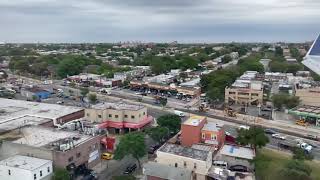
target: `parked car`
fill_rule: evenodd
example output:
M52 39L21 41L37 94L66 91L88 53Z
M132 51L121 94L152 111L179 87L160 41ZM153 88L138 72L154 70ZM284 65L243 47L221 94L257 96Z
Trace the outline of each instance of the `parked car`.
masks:
M286 138L287 137L282 135L275 133L277 134L272 134L272 137L276 139L285 140Z
M247 167L242 165L232 165L234 166L230 166L229 170L233 171L242 172L248 172L249 171Z
M123 174L130 174L134 172L136 170L137 166L136 164L134 164L127 166L127 167Z
M105 152L107 153L102 153L101 158L102 159L107 160L111 160L112 159L112 155L113 154L109 153Z
M275 131L271 129L265 129L265 133L268 134L272 134L270 135L276 134L276 131Z

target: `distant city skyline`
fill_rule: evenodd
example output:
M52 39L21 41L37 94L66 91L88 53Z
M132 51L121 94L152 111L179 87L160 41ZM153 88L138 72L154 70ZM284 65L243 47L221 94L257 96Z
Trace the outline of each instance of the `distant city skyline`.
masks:
M0 0L0 42L27 43L56 43L69 42L73 43L90 42L101 42L138 41L147 42L168 42L177 41L181 43L203 43L236 42L298 42L313 41L320 32L320 0L240 0L161 0L157 1L149 0L85 0L81 1L71 0L66 1L60 0L30 0L26 1L16 0Z

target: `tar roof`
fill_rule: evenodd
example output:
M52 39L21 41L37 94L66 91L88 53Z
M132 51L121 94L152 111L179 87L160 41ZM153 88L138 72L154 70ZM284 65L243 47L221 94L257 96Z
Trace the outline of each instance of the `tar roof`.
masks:
M209 151L202 150L186 147L179 145L166 143L157 151L162 152L163 152L180 156L182 156L186 157L203 161L206 161L209 155Z
M52 161L48 160L41 159L32 157L17 155L14 156L4 160L0 161L0 165L12 167L22 169L29 170L33 170L42 166L49 163L52 163Z
M202 130L209 131L219 131L221 129L219 125L216 123L211 122L207 122L202 129Z
M178 168L173 168L169 166L153 162L149 162L145 164L144 165L144 174L149 176L158 177L163 179L174 180L184 180L191 179L191 171L187 169L176 167Z
M128 104L120 102L118 103L117 103L106 102L102 103L95 105L92 106L93 109L108 109L125 110L129 110L136 111L141 109L145 107L145 106L140 105Z
M221 148L220 152L221 154L234 157L246 159L253 159L255 156L254 150L253 150L249 148L242 147L230 145L225 145Z

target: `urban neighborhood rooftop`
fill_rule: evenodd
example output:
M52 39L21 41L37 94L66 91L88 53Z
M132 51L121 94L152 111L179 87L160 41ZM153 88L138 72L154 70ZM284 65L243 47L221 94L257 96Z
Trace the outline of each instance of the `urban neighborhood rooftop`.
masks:
M15 168L23 169L28 170L33 170L46 164L52 161L48 160L31 157L18 155L16 155L14 156L10 157L7 159L0 161L0 165L7 166Z
M78 107L65 106L53 104L49 104L43 103L33 102L18 100L6 99L0 98L0 131L6 131L18 128L27 125L37 125L73 113L74 113L79 111L83 109Z
M136 111L141 109L145 107L146 106L139 105L129 104L120 102L116 103L106 102L102 102L104 103L100 103L92 106L93 109L108 109L125 110L131 110Z
M158 151L172 154L182 156L199 160L204 161L206 161L208 157L209 153L209 151L196 149L182 146L174 144L167 143L163 145Z
M236 146L230 145L225 145L221 148L220 153L220 154L237 158L247 159L251 159L251 160L255 157L255 153L253 149L249 148Z
M197 126L204 120L205 120L205 117L203 116L199 116L193 115L195 116L192 116L183 123L184 125Z

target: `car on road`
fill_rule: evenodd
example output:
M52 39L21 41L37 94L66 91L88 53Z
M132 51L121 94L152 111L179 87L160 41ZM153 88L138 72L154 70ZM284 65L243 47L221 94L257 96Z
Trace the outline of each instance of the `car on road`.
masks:
M241 130L239 129L249 130L250 128L250 126L240 125L238 129Z
M127 166L124 172L122 173L125 174L130 174L134 172L136 170L137 166L136 164L132 164L128 166Z
M277 133L273 134L272 133L272 137L276 139L285 140L286 138L286 136L281 135Z
M64 101L58 101L57 104L64 104Z
M107 160L111 160L112 159L112 155L113 154L109 153L105 152L107 153L102 153L101 158L102 159Z
M271 129L265 129L265 133L268 134L272 134L270 135L276 134L276 131L275 131Z

